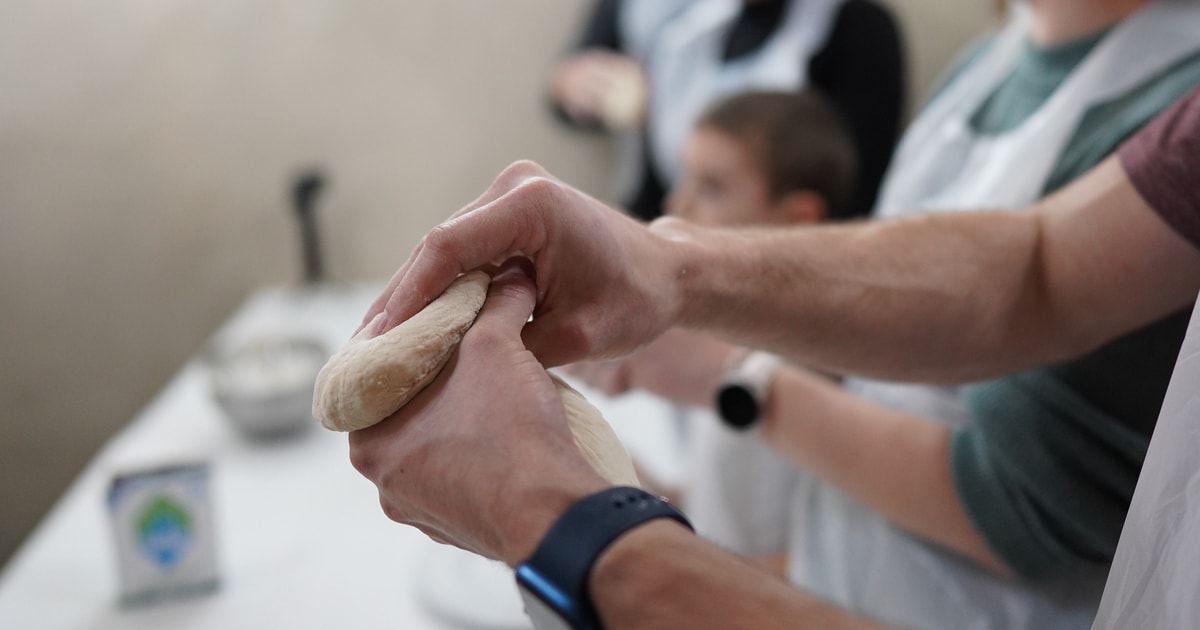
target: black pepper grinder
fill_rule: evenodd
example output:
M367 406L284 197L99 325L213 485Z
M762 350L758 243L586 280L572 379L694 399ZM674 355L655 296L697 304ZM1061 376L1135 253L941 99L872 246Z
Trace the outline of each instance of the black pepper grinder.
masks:
M292 187L292 201L299 223L304 269L304 283L310 285L321 283L324 279L324 271L319 246L318 229L316 219L316 200L325 184L325 177L318 169L302 173L296 178Z

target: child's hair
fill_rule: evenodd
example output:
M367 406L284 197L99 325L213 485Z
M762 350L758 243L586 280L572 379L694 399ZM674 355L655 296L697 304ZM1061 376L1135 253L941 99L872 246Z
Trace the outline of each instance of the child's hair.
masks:
M811 89L800 92L763 91L746 91L725 98L711 105L697 121L696 128L708 128L728 133L745 144L766 178L770 197L775 201L796 190L811 190L821 195L828 206L830 219L846 218L857 177L857 157L849 132L841 118L822 94Z

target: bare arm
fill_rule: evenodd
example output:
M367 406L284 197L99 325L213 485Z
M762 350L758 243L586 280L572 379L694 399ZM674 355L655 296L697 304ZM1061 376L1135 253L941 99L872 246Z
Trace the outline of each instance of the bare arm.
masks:
M486 304L453 358L433 383L396 414L377 425L350 434L350 455L355 467L377 485L383 510L391 519L417 527L436 540L455 545L515 566L528 557L553 522L572 502L607 486L572 443L560 398L544 369L521 344L519 334L534 306L534 286L527 277L506 267L494 278ZM705 541L678 525L660 519L632 529L607 548L591 569L589 592L608 628L879 628L793 588L778 577Z
M854 630L882 629L879 625L850 614L791 586L781 578L770 574L747 560L728 553L672 523L660 520L635 529L623 536L599 557L591 576L591 592L606 627L624 630L674 628L722 628Z
M951 432L943 425L857 398L827 378L799 367L787 366L779 371L769 390L759 436L795 463L866 505L905 530L961 554L1004 576L1012 574L991 551L970 521L956 493L951 472L949 450ZM617 361L582 366L575 374L613 394L632 389L646 390L681 404L711 407L722 373L734 358L742 356L740 350L708 335L673 329L640 351Z
M1070 187L1024 211L929 215L890 221L765 231L702 230L674 220L659 221L651 229L675 242L673 262L683 297L676 321L717 331L737 342L781 352L812 366L875 377L914 380L964 380L992 376L1077 355L1185 305L1200 288L1200 253L1162 221L1136 193L1118 162L1112 157Z
M952 432L946 427L923 418L902 413L854 397L830 381L799 368L781 369L769 392L761 437L790 459L866 505L901 528L957 552L1004 576L1012 572L990 551L970 521L957 496L950 469L949 445Z
M1079 354L1183 306L1200 291L1200 253L1166 225L1135 192L1117 161L1111 158L1065 190L1024 211L937 215L851 225L762 230L709 230L667 218L647 228L558 181L536 165L521 162L507 169L484 195L426 236L363 319L387 309L384 330L405 319L443 291L459 273L521 254L535 262L538 295L534 322L522 333L527 346L546 365L620 356L646 343L676 323L711 330L741 344L769 349L821 369L903 380L966 380L993 376Z

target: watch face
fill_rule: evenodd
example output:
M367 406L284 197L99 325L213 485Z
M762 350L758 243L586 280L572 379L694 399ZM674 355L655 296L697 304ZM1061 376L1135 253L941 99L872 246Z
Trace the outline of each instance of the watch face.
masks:
M719 392L717 399L717 409L722 419L732 426L739 428L745 428L757 421L759 414L759 405L753 394L747 387L736 384L725 385Z

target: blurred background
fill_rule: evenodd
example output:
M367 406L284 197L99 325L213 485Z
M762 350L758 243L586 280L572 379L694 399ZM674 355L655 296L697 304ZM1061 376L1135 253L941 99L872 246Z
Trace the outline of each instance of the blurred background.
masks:
M0 4L0 491L0 558L1 566L104 441L132 418L253 289L301 282L301 254L289 187L298 173L315 165L329 176L317 216L328 276L345 281L382 281L395 270L425 231L476 196L508 162L535 159L564 180L608 199L612 150L605 140L565 131L550 115L545 96L546 71L571 42L589 4L581 0L538 0L347 3L328 0L6 0ZM887 0L906 32L913 111L957 49L992 23L991 2L944 3L934 0Z

